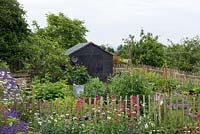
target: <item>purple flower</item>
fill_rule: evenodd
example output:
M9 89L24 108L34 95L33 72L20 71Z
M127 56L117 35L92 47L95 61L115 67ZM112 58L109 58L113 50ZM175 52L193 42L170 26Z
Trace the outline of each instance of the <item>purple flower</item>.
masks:
M11 73L4 70L1 70L0 68L0 83L4 84L3 85L4 99L9 99L13 98L14 100L18 99L16 97L18 96L15 94L19 93L17 92L18 90L17 85L14 78L13 77Z
M17 134L17 132L21 132L28 133L29 129L28 127L29 125L30 124L20 120L20 117L16 111L12 110L7 110L6 115L6 119L10 118L14 118L18 121L17 122L13 122L12 124L1 125L0 123L0 134Z

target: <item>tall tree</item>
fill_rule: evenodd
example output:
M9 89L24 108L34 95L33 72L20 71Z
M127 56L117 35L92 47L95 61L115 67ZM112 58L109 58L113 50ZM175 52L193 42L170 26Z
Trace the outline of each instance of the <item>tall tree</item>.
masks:
M29 39L24 41L20 44L22 49L26 50L24 53L24 55L26 55L23 62L25 66L25 68L23 68L29 72L27 73L30 73L32 77L37 76L41 77L39 78L44 78L47 73L50 77L51 77L53 81L56 81L60 79L64 79L68 77L67 73L65 72L69 69L71 69L71 67L68 61L68 56L63 52L65 52L64 49L60 48L58 43L50 40L49 39L41 38L41 37L37 35L33 35L28 37L30 38Z
M17 1L18 0L0 0L0 58L5 61L9 63L9 65L13 66L14 67L16 63L21 62L20 59L20 54L22 53L18 46L19 42L26 38L29 32L28 27L27 29L28 24L26 22L24 17L25 13L25 12Z
M37 24L36 26L37 34L43 37L44 38L46 37L59 43L59 44L62 48L67 49L77 44L82 42L86 42L85 35L86 37L86 32L88 32L88 31L84 25L84 22L76 19L71 19L67 17L62 13L57 14L59 15L51 14L47 15L47 23L48 23L47 27L43 28L39 28Z
M181 43L177 44L172 43L168 48L166 54L168 58L168 64L169 66L180 70L185 71L195 72L200 71L200 40L199 36L197 36L193 38L185 38Z
M129 54L129 48L127 44L123 44L125 45L119 45L116 52L117 56L120 56L121 58L128 59L130 57Z
M140 38L139 40L134 42L132 41L133 43L131 47L132 49L132 63L135 64L143 64L152 66L157 67L162 67L164 65L165 61L164 49L164 45L163 45L159 42L158 41L158 36L153 36L153 34L151 33L147 33L146 35L142 29L140 36Z

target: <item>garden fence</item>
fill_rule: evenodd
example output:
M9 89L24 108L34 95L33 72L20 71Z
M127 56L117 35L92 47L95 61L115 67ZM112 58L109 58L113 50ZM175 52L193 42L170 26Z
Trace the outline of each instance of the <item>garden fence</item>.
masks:
M200 123L200 96L176 94L175 95L169 94L158 93L154 93L154 95L150 96L132 96L123 98L121 97L117 97L114 95L105 97L99 96L92 98L91 97L87 98L79 98L76 103L71 103L74 101L70 101L70 98L66 98L65 101L61 101L60 99L48 101L38 101L36 106L34 106L30 103L25 103L21 104L25 110L37 111L39 116L47 116L55 114L60 115L64 115L63 117L67 119L86 120L84 119L93 120L96 122L101 119L108 117L108 113L119 115L120 114L127 115L128 118L133 118L137 120L141 117L148 117L149 119L146 120L146 122L152 121L156 130L161 128L166 129L173 127L178 130L188 129L192 130L197 129L200 131L199 127Z
M173 69L163 68L158 68L150 66L144 65L137 65L137 66L135 65L131 67L131 66L123 64L116 64L118 65L114 65L113 69L113 73L116 74L124 72L130 72L134 70L139 70L141 69L147 72L153 72L157 74L159 74L163 76L167 79L171 79L179 81L184 83L185 82L189 81L189 80L196 84L200 84L200 78L199 73L194 73L181 71Z

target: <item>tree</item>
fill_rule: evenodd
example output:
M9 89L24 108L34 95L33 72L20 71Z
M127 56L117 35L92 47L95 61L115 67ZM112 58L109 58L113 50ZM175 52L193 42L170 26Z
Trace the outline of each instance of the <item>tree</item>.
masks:
M26 22L24 17L25 13L25 12L17 1L18 0L0 0L0 56L2 60L7 62L13 68L15 68L16 63L17 63L21 62L20 58L20 54L23 53L18 46L19 42L26 38L30 31L29 30L27 27L28 25Z
M172 43L168 48L166 54L168 58L168 64L169 66L183 71L196 72L200 71L200 40L199 36L197 36L195 37L190 39L188 38L184 39L181 43L177 44Z
M164 49L164 45L163 45L159 42L158 41L158 36L153 36L153 34L151 33L147 33L146 35L142 29L140 36L140 39L137 41L133 42L131 48L132 50L131 56L133 65L134 64L141 64L148 65L156 67L162 67L164 65L165 61Z
M41 78L45 78L45 75L48 74L52 79L52 81L56 81L60 79L67 79L67 70L72 68L70 64L69 65L68 56L64 54L64 49L60 48L58 43L41 37L37 35L33 35L29 37L29 40L26 40L21 43L21 48L22 48L27 51L23 54L26 55L25 61L23 62L25 66L25 69L30 73L32 77L37 76L38 76Z
M59 15L51 14L47 15L47 23L48 23L47 27L43 28L39 28L39 27L35 22L36 30L38 35L43 37L44 38L51 38L49 39L59 43L58 44L62 47L62 48L67 49L77 44L82 42L86 42L85 35L86 37L86 32L88 32L88 31L84 25L84 22L76 19L71 19L63 15L65 14L61 13L57 14Z
M102 44L100 47L105 51L112 53L116 53L115 52L114 48L113 48L107 44L107 45Z
M121 58L128 59L130 57L129 54L129 48L127 44L123 44L125 45L119 45L116 52L117 56L120 56Z

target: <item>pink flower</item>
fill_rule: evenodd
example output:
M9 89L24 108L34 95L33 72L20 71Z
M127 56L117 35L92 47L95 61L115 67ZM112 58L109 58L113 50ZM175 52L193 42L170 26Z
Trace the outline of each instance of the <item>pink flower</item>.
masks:
M198 117L196 117L199 122L200 120L200 114L198 115L196 116Z
M101 115L104 116L105 114L105 112L102 112Z
M100 101L101 97L102 96L96 96L96 101Z
M111 97L112 100L115 100L116 99L116 95L114 94L112 94Z
M137 104L138 99L137 96L131 96L130 98L132 106L133 105Z
M120 112L124 112L124 108L120 108Z
M85 102L84 98L80 97L82 98L79 98L76 104L76 108L77 112L81 110L84 106L84 100Z
M116 118L113 119L114 122L118 122L118 119Z

